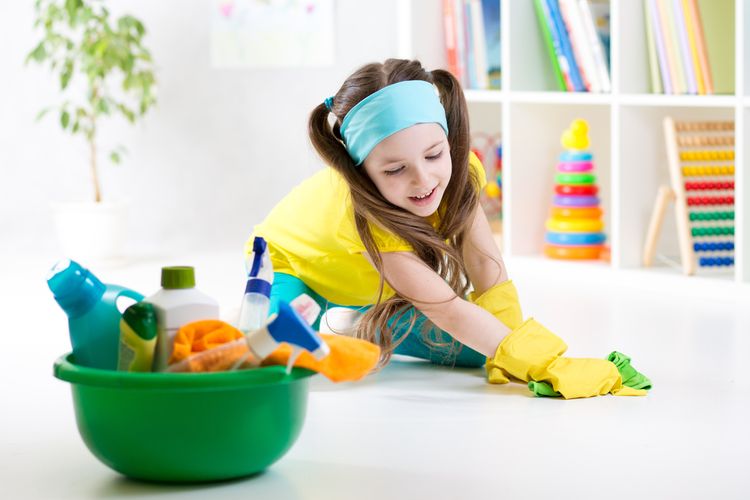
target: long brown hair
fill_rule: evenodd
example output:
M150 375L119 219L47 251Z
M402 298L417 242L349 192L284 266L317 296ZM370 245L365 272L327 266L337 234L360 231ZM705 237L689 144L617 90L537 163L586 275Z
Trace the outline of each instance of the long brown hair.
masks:
M312 144L322 159L343 176L350 189L356 227L360 237L380 276L378 299L359 322L356 333L357 337L378 343L382 350L380 368L388 363L393 351L413 329L416 317L412 314L409 330L395 343L388 319L405 315L412 303L396 290L394 296L383 301L384 280L382 259L371 232L369 223L375 223L406 241L423 263L442 277L460 298L468 292L469 282L462 257L464 238L479 197L476 174L469 169L470 138L467 105L460 84L450 72L441 69L426 71L418 60L387 59L384 63L371 63L360 68L347 78L334 97L331 111L322 103L311 112L308 128ZM341 124L348 111L366 97L388 85L407 80L424 80L436 86L446 113L452 172L440 206L446 206L445 214L441 213L439 226L435 228L424 218L413 214L388 202L381 194L362 167L356 167L345 147L340 131ZM432 325L427 320L423 336ZM329 118L332 112L336 121L331 125ZM437 339L426 338L429 343L436 344Z

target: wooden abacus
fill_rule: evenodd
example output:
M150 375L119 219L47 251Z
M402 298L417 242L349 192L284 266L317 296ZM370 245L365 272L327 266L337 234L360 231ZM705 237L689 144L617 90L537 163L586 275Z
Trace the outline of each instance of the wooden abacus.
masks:
M734 265L734 122L728 121L678 122L667 116L663 122L671 185L660 187L650 222L643 252L643 266L648 267L653 264L659 234L668 204L674 201L677 233L682 271L687 275L695 274L697 267L726 267Z

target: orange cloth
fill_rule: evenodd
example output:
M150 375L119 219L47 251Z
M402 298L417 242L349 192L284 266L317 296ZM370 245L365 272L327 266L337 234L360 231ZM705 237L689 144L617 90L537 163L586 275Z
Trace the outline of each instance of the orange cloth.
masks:
M218 320L201 320L184 325L178 331L175 337L173 351L168 363L172 364L180 361L196 353L205 351L221 345L230 342L243 338L243 334L237 329L225 322Z
M243 335L240 331L227 323L219 320L202 320L183 325L175 335L173 351L168 362L168 371L188 371L192 372L219 371L228 369L243 355L249 351Z
M376 366L380 355L380 348L376 345L363 340L345 336L332 334L320 334L322 338L330 348L330 354L320 361L316 360L309 352L302 352L295 362L294 366L305 368L321 373L334 382L355 381L364 377ZM283 344L270 355L263 360L262 365L286 365L292 350L288 344Z
M243 338L235 341L229 342L194 354L178 362L168 365L166 371L171 372L190 372L192 373L225 371L234 369L236 363L240 363L239 368L250 368L258 366L259 362L249 351L246 340Z

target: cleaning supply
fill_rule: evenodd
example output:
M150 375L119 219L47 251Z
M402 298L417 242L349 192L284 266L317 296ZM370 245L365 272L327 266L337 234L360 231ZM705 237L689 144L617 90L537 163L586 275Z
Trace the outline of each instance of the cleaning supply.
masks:
M137 301L143 300L143 296L136 291L117 285L102 283L95 275L75 261L64 259L55 264L48 275L47 283L57 302L68 317L69 333L75 361L79 365L93 368L117 370L121 315L116 303L121 296Z
M282 345L262 362L262 366L277 365L288 365L291 358L295 367L301 367L321 373L333 382L355 381L363 378L374 369L378 362L380 355L380 348L376 345L365 340L334 334L320 334L321 338L331 353L319 360L305 351L295 360L293 351L290 345Z
M546 382L554 392L558 392L566 399L595 396L609 393L620 396L645 395L647 391L631 388L623 385L621 376L615 364L608 360L579 358L566 358L561 355L567 350L567 346L562 340L532 318L518 325L521 316L515 289L510 282L504 282L491 288L478 297L474 293L469 296L471 301L492 313L513 330L500 343L494 356L488 359L486 366L489 382L502 384L514 380L525 382ZM548 392L545 387L538 387L539 392ZM536 388L533 384L530 389L536 393Z
M319 334L313 330L305 320L288 303L281 301L278 308L278 312L272 315L264 327L248 333L245 335L248 346L256 359L262 360L276 350L282 342L289 344L292 351L287 363L287 373L290 373L295 359L304 351L308 351L316 360L321 360L329 354L328 346L322 340ZM233 368L237 368L237 362Z
M274 274L266 241L261 237L255 237L253 244L253 251L248 261L248 277L240 311L239 329L245 333L257 330L263 326L267 318L270 304L270 294Z
M218 303L212 298L195 288L195 271L193 267L187 266L162 267L161 276L162 289L144 300L154 305L157 315L158 331L156 347L154 355L154 371L162 371L167 367L169 358L173 350L174 339L179 327L198 320L215 319L219 318L219 310Z
M244 338L243 334L237 329L223 321L211 319L193 322L182 326L175 336L173 350L168 362L170 365L183 360L195 354L215 348L224 344L239 340Z
M258 366L253 362L260 363L253 358L247 358L246 356L249 351L245 339L241 339L223 344L201 352L194 354L189 357L168 366L164 371L167 372L189 372L193 373L208 372L229 371L233 369L238 360L244 360L240 364L244 367L252 368Z
M303 293L293 299L290 303L291 307L310 325L313 325L317 319L321 311L321 307L310 295Z
M641 389L650 390L653 385L650 379L636 370L630 363L631 362L631 358L622 353L614 351L606 358L613 363L614 363L621 375L622 379L623 385L636 389Z
M201 320L184 325L178 331L174 339L174 348L169 360L169 365L165 371L170 372L203 372L222 371L230 369L238 359L247 354L249 350L243 334L239 330L225 322L218 320ZM261 360L249 359L252 366L258 366Z
M267 353L270 348L266 347L269 341L265 331L260 331L260 333L255 333L261 329L246 334L247 343L251 350L234 364L232 368L233 370L245 365L249 362L251 366L256 366L263 357L256 354L253 358L253 352ZM321 309L320 305L310 296L303 293L294 298L289 304L294 312L308 325L312 325L316 321ZM317 348L317 345L323 343L317 337L316 333L312 330L312 335L315 339L311 346ZM302 339L310 338L310 333L301 327L299 329ZM290 336L285 341L293 344L298 341ZM288 315L289 313L285 305L282 315ZM254 349L251 345L258 344ZM306 348L300 346L301 350ZM272 343L277 341L272 339Z
M154 353L158 331L156 313L153 305L146 302L138 302L125 310L120 321L120 343L118 363L118 370L134 372L152 372Z

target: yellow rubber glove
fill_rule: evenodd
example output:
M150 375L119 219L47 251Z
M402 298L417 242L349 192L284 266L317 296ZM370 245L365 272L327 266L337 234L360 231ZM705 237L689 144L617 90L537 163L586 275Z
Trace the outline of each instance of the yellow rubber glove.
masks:
M469 294L469 301L481 307L489 312L511 329L517 329L523 322L523 318L516 288L511 280L508 280L492 287L478 297L474 291Z
M533 381L548 383L565 398L579 398L611 393L615 395L646 395L645 391L625 387L616 366L611 361L596 359L566 358L559 357L568 349L566 343L532 318L523 323L521 311L516 289L510 280L493 287L477 297L474 293L470 294L469 300L490 312L513 331L500 343L494 357L488 359L486 365L488 382L495 384L507 383L511 380L527 383Z
M510 279L489 289L479 296L474 292L469 294L469 301L483 308L491 313L511 330L518 328L524 322L516 288ZM501 368L495 365L493 358L487 358L487 362L485 366L488 376L488 382L496 384L501 384L509 382L508 374L504 372Z
M614 363L604 359L586 358L575 358L559 357L548 366L532 374L532 380L547 382L566 399L591 397L611 393L616 396L645 396L648 391L641 389L634 389L623 385L621 376Z

